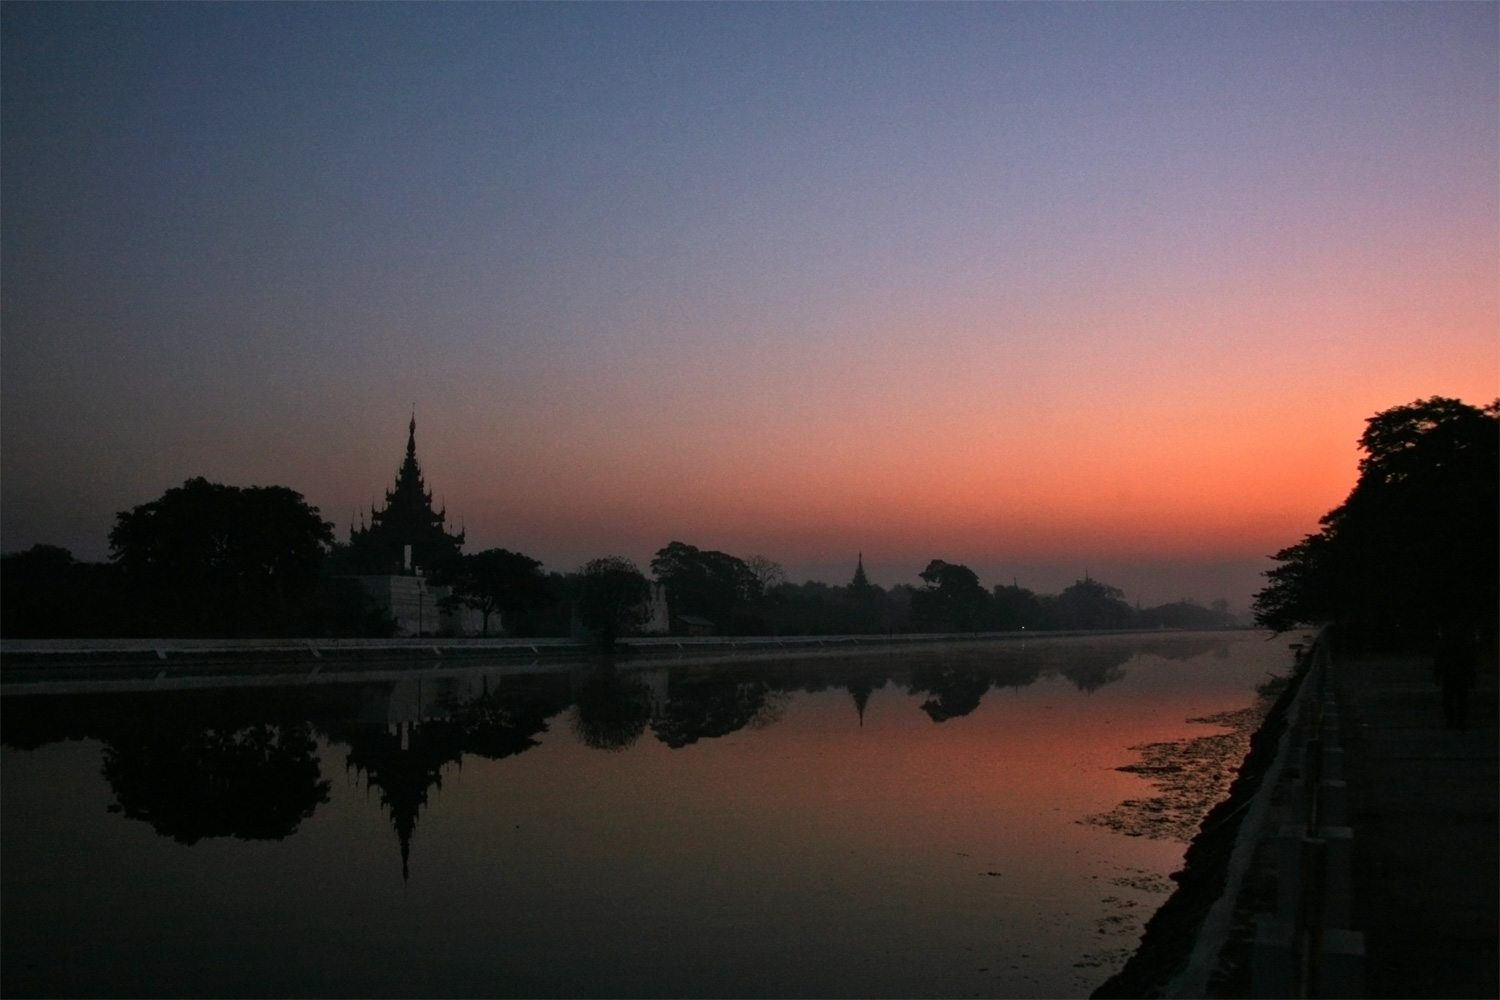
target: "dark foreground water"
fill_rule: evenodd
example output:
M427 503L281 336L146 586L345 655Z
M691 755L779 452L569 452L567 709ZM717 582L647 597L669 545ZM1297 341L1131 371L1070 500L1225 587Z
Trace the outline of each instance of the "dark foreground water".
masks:
M3 699L0 925L4 995L417 996L1083 996L1124 962L1182 859L1183 838L1226 781L1249 714L1256 684L1291 667L1286 645L1257 632L1010 641L777 661L482 669L380 682Z

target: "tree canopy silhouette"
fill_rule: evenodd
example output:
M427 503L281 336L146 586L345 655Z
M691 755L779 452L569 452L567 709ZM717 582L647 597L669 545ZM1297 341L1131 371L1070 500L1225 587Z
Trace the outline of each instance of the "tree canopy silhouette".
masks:
M1370 419L1359 443L1364 453L1357 483L1344 502L1321 518L1322 529L1274 555L1279 565L1267 572L1268 584L1255 598L1256 621L1280 632L1305 622L1336 620L1359 635L1391 641L1424 640L1440 625L1495 629L1500 586L1500 400L1480 409L1455 399L1434 397L1380 412Z
M117 514L117 523L109 535L112 557L130 580L148 594L159 621L167 627L238 634L243 619L282 606L312 591L326 550L333 543L332 524L321 519L318 508L308 505L301 494L282 486L240 488L212 483L199 476L165 492L159 499Z
M1123 592L1119 589L1086 577L1067 588L1055 600L1063 628L1075 630L1125 628L1134 623L1135 613L1124 600Z
M947 631L970 631L984 627L989 596L977 576L969 567L934 558L920 575L926 586L912 594L912 615L914 622L924 627Z
M488 636L491 616L501 614L501 625L514 635L520 618L540 609L548 600L547 580L540 561L505 549L495 548L473 554L460 556L452 573L454 592L446 601L467 606L480 612L483 617L482 632Z
M651 568L657 580L664 584L673 615L689 614L708 618L721 630L732 631L736 609L757 601L761 594L762 580L743 559L718 551L701 549L675 540L657 552L651 563Z
M648 616L646 603L650 597L650 584L632 561L623 557L611 556L590 561L583 568L580 575L577 607L580 621L598 640L602 649L609 650L620 635L627 634L644 623Z
M661 717L652 721L651 728L659 740L672 749L680 749L704 739L719 738L744 728L765 715L772 689L763 679L717 675L697 676L679 673L671 678L669 699Z

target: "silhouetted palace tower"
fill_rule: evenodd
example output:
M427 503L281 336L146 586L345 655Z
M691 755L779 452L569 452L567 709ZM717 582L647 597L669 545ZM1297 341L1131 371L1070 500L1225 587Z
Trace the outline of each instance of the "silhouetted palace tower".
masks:
M357 572L369 574L409 574L419 567L428 575L452 565L459 555L464 541L464 531L447 532L446 509L434 510L432 493L426 489L416 455L415 440L415 419L412 415L404 460L398 471L393 489L386 491L384 509L371 508L369 525L350 528L350 557Z

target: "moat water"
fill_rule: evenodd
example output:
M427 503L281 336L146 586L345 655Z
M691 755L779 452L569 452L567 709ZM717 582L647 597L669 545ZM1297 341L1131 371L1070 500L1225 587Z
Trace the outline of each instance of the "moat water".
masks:
M1148 917L1165 898L1193 827L1227 786L1255 717L1256 685L1292 667L1286 643L1248 632L1009 640L781 660L484 668L391 681L98 695L4 696L0 837L0 976L6 996L1084 996L1124 962Z

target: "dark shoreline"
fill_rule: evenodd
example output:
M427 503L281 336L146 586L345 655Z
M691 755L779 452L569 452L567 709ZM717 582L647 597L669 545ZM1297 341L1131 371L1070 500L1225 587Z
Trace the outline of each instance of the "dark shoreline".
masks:
M1208 812L1186 852L1182 869L1169 876L1179 886L1147 923L1140 943L1124 967L1090 994L1094 998L1151 998L1164 996L1167 987L1187 966L1208 912L1224 894L1230 863L1244 818L1276 758L1288 711L1304 680L1310 658L1304 658L1268 712L1259 729L1252 735L1249 749L1226 798Z
M219 685L239 678L253 683L348 679L357 674L397 675L409 671L456 670L491 667L525 669L544 663L551 669L602 662L692 664L835 654L876 654L920 647L1130 635L1201 635L1197 630L1157 629L761 637L660 637L623 639L611 654L603 654L594 643L569 639L487 639L477 638L209 640L161 639L71 640L0 640L0 693L24 693L61 684L80 685L91 690L190 678Z

